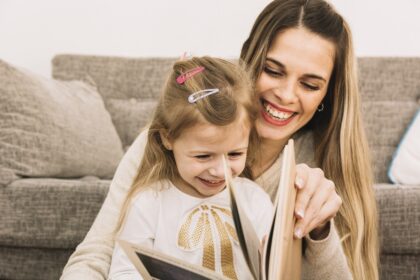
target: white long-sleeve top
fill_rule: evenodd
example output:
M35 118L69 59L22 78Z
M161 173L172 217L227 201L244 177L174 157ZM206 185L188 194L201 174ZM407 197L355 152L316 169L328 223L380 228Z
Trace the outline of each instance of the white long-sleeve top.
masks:
M239 244L236 234L230 209L230 201L228 189L207 198L199 198L186 194L181 191L169 181L164 181L140 192L133 201L121 232L117 238L148 247L184 261L200 266L206 267L232 279L252 279ZM238 200L241 204L259 239L268 233L272 219L273 207L270 199L266 192L253 182L244 178L235 178L233 182L237 191ZM110 280L136 280L142 279L120 246L116 243L112 258L109 276Z

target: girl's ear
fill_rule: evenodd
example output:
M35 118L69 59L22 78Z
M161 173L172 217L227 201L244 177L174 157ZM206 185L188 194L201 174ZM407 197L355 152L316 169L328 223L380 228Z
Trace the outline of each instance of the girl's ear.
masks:
M171 141L170 141L168 136L166 130L160 130L159 133L160 133L160 137L164 146L167 150L172 150L172 145Z

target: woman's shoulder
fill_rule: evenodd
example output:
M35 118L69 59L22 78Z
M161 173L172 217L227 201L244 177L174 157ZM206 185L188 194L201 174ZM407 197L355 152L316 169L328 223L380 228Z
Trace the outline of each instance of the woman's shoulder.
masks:
M148 134L149 130L146 126L146 128L142 130L138 136L137 136L128 150L129 151L141 151L146 146L148 138Z

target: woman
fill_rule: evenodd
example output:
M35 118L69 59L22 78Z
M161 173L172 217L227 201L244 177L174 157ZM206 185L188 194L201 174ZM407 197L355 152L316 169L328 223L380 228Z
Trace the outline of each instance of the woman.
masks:
M295 230L296 238L305 237L306 249L303 261L303 279L349 279L352 273L353 279L378 279L377 262L378 249L375 200L372 188L367 146L360 119L357 83L350 31L345 21L328 3L322 0L281 0L270 3L258 17L249 37L244 44L241 56L251 71L260 103L261 114L256 123L257 132L261 138L261 155L252 166L252 174L256 181L273 197L278 182L279 158L287 140L293 136L296 140L297 161L307 163L298 165L296 183L298 194L295 212L298 219ZM113 248L113 234L122 202L134 179L146 139L142 133L133 144L118 167L108 195L90 231L70 259L63 273L62 279L103 279L107 276ZM343 249L339 244L338 234L342 240ZM335 216L334 223L329 222Z
M343 203L334 220L340 235L343 239L343 245L354 279L378 279L377 267L378 257L377 222L376 204L372 187L371 170L368 149L361 122L355 64L350 29L341 16L323 0L291 1L275 1L268 5L258 17L248 38L244 44L241 56L253 72L253 76L263 109L262 117L256 122L258 133L263 139L261 150L266 154L256 166L254 176L267 170L281 150L289 137L296 132L310 131L313 133L315 162L334 183ZM299 212L299 199L306 201L310 196L313 203L316 197L313 193L300 192L296 208ZM335 211L324 208L330 204L326 203L318 212L321 220ZM289 118L283 121L271 117L270 110ZM297 224L314 225L318 219L305 219ZM310 225L305 234L314 228Z

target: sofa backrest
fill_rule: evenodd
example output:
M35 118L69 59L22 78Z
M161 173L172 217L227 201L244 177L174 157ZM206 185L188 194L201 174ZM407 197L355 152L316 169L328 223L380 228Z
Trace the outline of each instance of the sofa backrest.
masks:
M64 80L93 80L104 99L105 104L110 113L115 126L124 146L129 146L150 118L163 85L175 58L133 58L69 55L57 55L52 62L52 74L54 78ZM419 107L420 101L420 58L389 58L375 57L375 58L358 58L360 91L362 99L362 109L365 126L372 153L376 182L388 182L386 174L392 156L405 130Z
M358 59L359 79L359 86L362 103L362 110L364 123L369 143L371 150L376 182L388 182L387 173L392 156L404 133L420 105L420 58L401 58L367 57Z
M129 58L100 56L58 55L52 61L52 76L57 79L64 80L84 80L88 82L93 82L102 96L106 107L111 115L112 120L121 139L124 149L127 149L138 135L141 130L151 118L158 97L165 82L165 80L175 60L170 58Z

